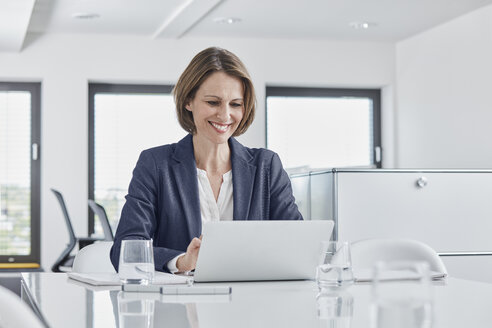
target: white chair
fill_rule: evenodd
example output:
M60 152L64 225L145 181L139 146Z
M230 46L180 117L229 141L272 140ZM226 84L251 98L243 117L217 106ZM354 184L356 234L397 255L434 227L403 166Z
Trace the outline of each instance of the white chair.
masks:
M29 307L26 303L21 300L19 296L4 287L0 286L0 327L5 328L44 328L45 326L41 321Z
M73 263L72 272L83 273L116 273L116 272L110 260L110 250L114 242L96 242L96 243L86 246L77 253Z
M429 246L419 241L408 239L368 239L351 243L351 249L352 265L355 273L364 270L371 269L377 261L382 261L386 262L397 261L426 261L429 265L429 269L435 273L447 276L447 271L445 266L438 254Z

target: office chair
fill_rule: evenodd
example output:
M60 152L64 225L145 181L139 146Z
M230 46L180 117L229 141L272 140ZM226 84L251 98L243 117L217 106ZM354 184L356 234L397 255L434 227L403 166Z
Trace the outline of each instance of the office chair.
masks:
M73 263L72 272L83 273L116 273L110 259L110 252L113 242L111 241L101 241L87 246L80 250L76 255Z
M69 237L69 241L66 247L51 268L53 272L63 272L60 267L71 267L73 263L74 256L70 254L77 244L78 242L79 250L97 240L101 240L102 239L88 237L76 238L67 209L65 203L64 199L61 193L55 189L51 189L58 201L62 211L64 218Z
M435 273L440 274L444 277L447 276L447 269L436 251L429 246L417 240L405 239L382 239L368 239L357 241L351 244L351 256L354 273L364 270L372 269L376 262L382 261L386 262L397 261L423 261L429 263L429 269Z
M45 324L40 320L24 301L21 300L19 296L6 288L0 286L0 327L32 328L44 328Z
M93 212L93 213L97 215L100 221L104 234L104 240L109 241L113 241L114 239L114 235L111 227L105 210L103 206L97 203L93 200L89 199L88 202L89 206Z

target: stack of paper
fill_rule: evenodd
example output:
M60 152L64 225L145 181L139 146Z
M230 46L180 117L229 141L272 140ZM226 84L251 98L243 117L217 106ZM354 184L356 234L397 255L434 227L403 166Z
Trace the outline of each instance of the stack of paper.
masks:
M120 279L117 273L83 273L69 272L67 274L69 278L95 286L117 286L121 285ZM180 284L187 284L188 280L192 278L189 277L176 275L160 272L155 272L154 279L152 283L155 285Z

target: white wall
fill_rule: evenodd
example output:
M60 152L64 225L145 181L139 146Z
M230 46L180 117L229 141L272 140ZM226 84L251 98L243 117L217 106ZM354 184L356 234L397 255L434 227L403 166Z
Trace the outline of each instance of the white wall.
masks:
M397 110L396 114L397 142L397 166L411 168L492 168L492 96L492 6L488 6L397 44L396 49L396 92Z
M81 236L87 234L88 154L88 82L145 83L174 83L193 56L200 50L213 45L224 47L236 53L246 64L254 80L258 95L258 110L255 122L240 140L249 147L265 147L265 131L264 94L266 85L346 87L383 87L383 98L386 105L383 109L383 146L387 163L393 163L393 128L392 87L395 67L394 48L393 44L341 42L237 39L233 40L190 39L176 40L154 40L136 37L55 35L33 38L20 54L0 53L0 81L42 81L41 216L42 265L47 271L65 246L67 238L60 210L49 188L57 188L64 193L68 209L75 226L76 234Z

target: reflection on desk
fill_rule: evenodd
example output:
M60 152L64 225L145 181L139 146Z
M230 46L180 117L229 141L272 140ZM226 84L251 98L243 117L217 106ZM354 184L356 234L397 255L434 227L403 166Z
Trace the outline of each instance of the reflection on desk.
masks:
M315 282L309 281L260 282L227 283L233 290L232 295L189 295L179 296L161 295L157 293L133 293L123 292L116 288L92 290L81 285L72 283L65 274L55 273L24 273L23 277L22 292L24 299L30 300L51 328L66 327L82 328L117 327L155 327L213 328L220 327L320 327L369 327L370 317L370 296L371 286L367 284L354 285L340 293L319 297ZM446 284L440 283L433 286L434 298L434 328L473 327L488 327L492 320L492 311L488 310L492 302L492 285L488 284L449 278ZM207 286L220 285L208 283Z

